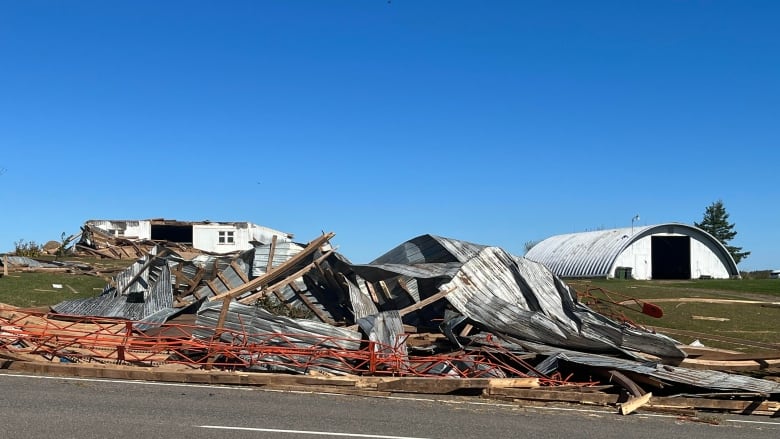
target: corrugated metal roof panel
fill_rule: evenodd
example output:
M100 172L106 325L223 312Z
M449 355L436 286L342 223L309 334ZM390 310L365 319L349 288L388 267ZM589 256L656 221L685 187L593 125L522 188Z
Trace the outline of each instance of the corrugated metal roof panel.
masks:
M633 228L616 229L559 235L548 238L533 246L524 257L542 263L559 276L566 277L606 277L609 273L612 264L622 250L632 242L632 236L638 236L651 226L646 226Z
M275 246L272 263L272 267L277 267L302 251L304 247L298 244L289 242L278 242ZM254 253L254 258L252 262L252 277L257 277L266 273L271 247L270 243L269 245L256 245Z
M549 373L557 369L556 360L562 360L594 367L634 372L668 382L683 384L708 389L727 391L745 391L769 394L780 394L780 383L746 376L705 369L699 370L663 365L650 362L640 362L579 352L566 351L554 354L536 367L541 373Z
M143 285L149 285L144 289L140 289L141 282L134 281L125 293L120 293L121 289L111 289L97 297L65 301L51 307L53 311L60 314L87 316L112 317L136 321L140 321L173 305L173 296L170 272L168 265L164 263L158 267L158 280L150 283L143 281ZM127 273L138 272L138 266L128 267ZM131 280L126 276L122 276L124 286ZM148 274L140 276L148 279Z
M665 357L685 357L674 341L661 335L642 332L619 324L596 313L573 299L572 291L551 272L541 264L522 258L514 258L500 248L490 247L484 249L478 256L465 263L451 281L441 286L440 290L453 290L445 297L458 311L493 331L511 335L521 339L552 345L595 352L620 352L632 356L631 349Z
M369 265L392 264L406 264L435 263L464 262L474 256L485 246L463 241L431 235L421 235L398 246L371 262Z
M275 315L260 307L244 305L236 302L230 302L223 327L232 331L221 333L220 339L226 342L250 343L302 348L316 347L322 349L359 350L361 342L361 335L359 331L355 331L305 319L296 319ZM264 358L266 365L260 364L259 368L269 367L275 370L287 370L304 374L309 370L298 365L303 363L336 374L347 373L339 360L317 355L294 364L284 357ZM215 334L215 329L224 302L204 302L198 313L195 330L193 336L203 339L211 339ZM269 337L269 334L280 334L279 338ZM306 357L303 352L299 357Z

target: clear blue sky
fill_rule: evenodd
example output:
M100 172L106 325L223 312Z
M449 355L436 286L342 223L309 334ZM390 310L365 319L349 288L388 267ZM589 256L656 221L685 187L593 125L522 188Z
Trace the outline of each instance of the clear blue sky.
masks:
M426 232L501 247L521 256L525 243L564 233L630 226L633 215L640 214L639 225L700 221L707 206L721 198L739 234L731 243L753 253L739 265L742 270L780 269L780 184L780 1L423 1L419 0L205 1L0 1L0 170L0 251L10 251L18 239L43 243L77 231L85 220L159 218L186 220L249 221L295 234L304 243L326 231L336 232L333 242L352 262L365 263L400 243Z

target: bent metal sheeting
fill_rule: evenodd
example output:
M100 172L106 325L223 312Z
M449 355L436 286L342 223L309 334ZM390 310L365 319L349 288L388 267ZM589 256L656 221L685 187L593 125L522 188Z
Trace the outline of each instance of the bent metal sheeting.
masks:
M497 247L488 247L463 265L451 281L441 286L439 290L451 290L446 299L462 314L494 331L526 340L555 346L599 352L620 351L634 357L631 351L638 351L669 358L684 358L685 354L676 347L677 342L665 336L639 331L608 319L574 300L574 292L541 264L522 258L516 258Z

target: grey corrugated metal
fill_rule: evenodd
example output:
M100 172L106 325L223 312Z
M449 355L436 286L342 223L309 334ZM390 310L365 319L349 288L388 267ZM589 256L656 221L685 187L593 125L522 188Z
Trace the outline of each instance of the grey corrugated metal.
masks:
M272 264L272 268L280 265L302 251L304 247L298 244L291 242L278 242L275 246ZM257 277L266 273L271 248L270 244L255 245L254 254L254 258L252 262L252 277Z
M640 362L579 352L566 351L557 353L537 365L535 369L544 374L549 374L557 369L557 361L562 360L578 364L607 369L616 369L622 371L628 371L658 379L667 382L682 384L708 389L727 391L744 391L768 394L780 394L780 384L772 381L754 378L747 376L711 370L697 370L658 364L650 362Z
M133 282L126 292L120 294L120 289L109 288L98 297L65 301L52 306L52 310L57 313L71 315L109 317L121 318L129 320L140 321L173 305L173 295L171 281L170 270L167 264L163 264L157 267L157 280L153 282L148 282L149 276L140 276L147 280ZM139 266L128 267L128 272L138 272ZM125 286L129 278L123 276ZM142 290L141 285L147 286Z
M543 264L560 277L608 277L617 258L627 247L641 238L658 233L664 233L671 227L678 233L688 234L702 241L711 243L713 248L717 249L717 254L731 275L738 276L739 271L728 251L719 241L701 229L681 223L666 223L662 224L558 235L550 237L534 245L526 254L526 258Z
M449 282L441 286L439 290L453 290L445 297L458 311L493 331L511 335L521 339L552 345L595 352L621 352L628 355L634 350L664 357L684 358L684 353L677 348L675 341L662 335L643 332L621 325L598 314L573 299L573 292L552 273L541 264L522 258L515 258L498 247L489 247L463 265L455 277Z
M345 281L347 285L351 307L355 321L365 317L379 313L378 312L378 308L371 298L350 280L346 279Z
M232 331L220 334L220 339L229 343L250 343L277 346L304 348L316 347L320 349L359 350L361 343L361 332L304 319L296 319L275 315L260 307L244 305L231 301L225 320L224 328ZM211 339L215 334L214 329L219 318L222 302L205 302L199 311L193 336L203 339ZM315 355L310 357L301 352L302 362L331 373L342 374L349 372L339 360ZM258 362L257 369L267 367L274 370L286 370L302 373L308 372L277 355L253 359ZM284 340L269 338L268 334L284 334Z
M2 258L0 258L0 266L3 265L3 261L5 258L10 266L21 266L41 268L55 268L60 267L64 264L59 264L55 263L40 261L28 257L18 256L5 256Z
M455 275L462 264L459 262L451 262L447 263L402 264L393 264L389 263L381 264L355 265L352 266L353 271L364 279L371 282L375 282L396 276L406 276L412 278L428 279L440 277L451 277Z
M411 265L425 263L435 263L464 262L474 256L485 246L463 241L432 235L422 235L403 243L373 261L369 265L392 264L407 264Z
M399 353L406 359L407 351L404 335L403 323L400 315L397 310L392 310L379 313L359 319L357 322L361 329L369 336L369 340L379 343L383 346L388 348L393 353ZM377 347L378 352L383 352L385 348Z

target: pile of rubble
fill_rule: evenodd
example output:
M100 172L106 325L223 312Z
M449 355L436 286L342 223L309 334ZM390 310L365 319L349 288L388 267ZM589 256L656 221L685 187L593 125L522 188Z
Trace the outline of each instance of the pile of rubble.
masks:
M714 370L682 367L687 349L673 338L608 318L579 302L575 291L542 265L497 248L427 234L407 241L368 264L353 264L331 246L332 232L304 244L276 238L247 251L229 255L205 254L187 259L171 248L156 244L110 283L98 297L61 302L44 314L9 308L0 309L0 356L13 364L48 364L56 368L99 365L103 377L108 369L127 371L141 365L147 375L153 371L191 371L188 381L282 384L303 383L356 391L463 393L510 400L534 400L620 404L626 412L640 406L662 410L721 410L767 414L778 413L780 382Z

